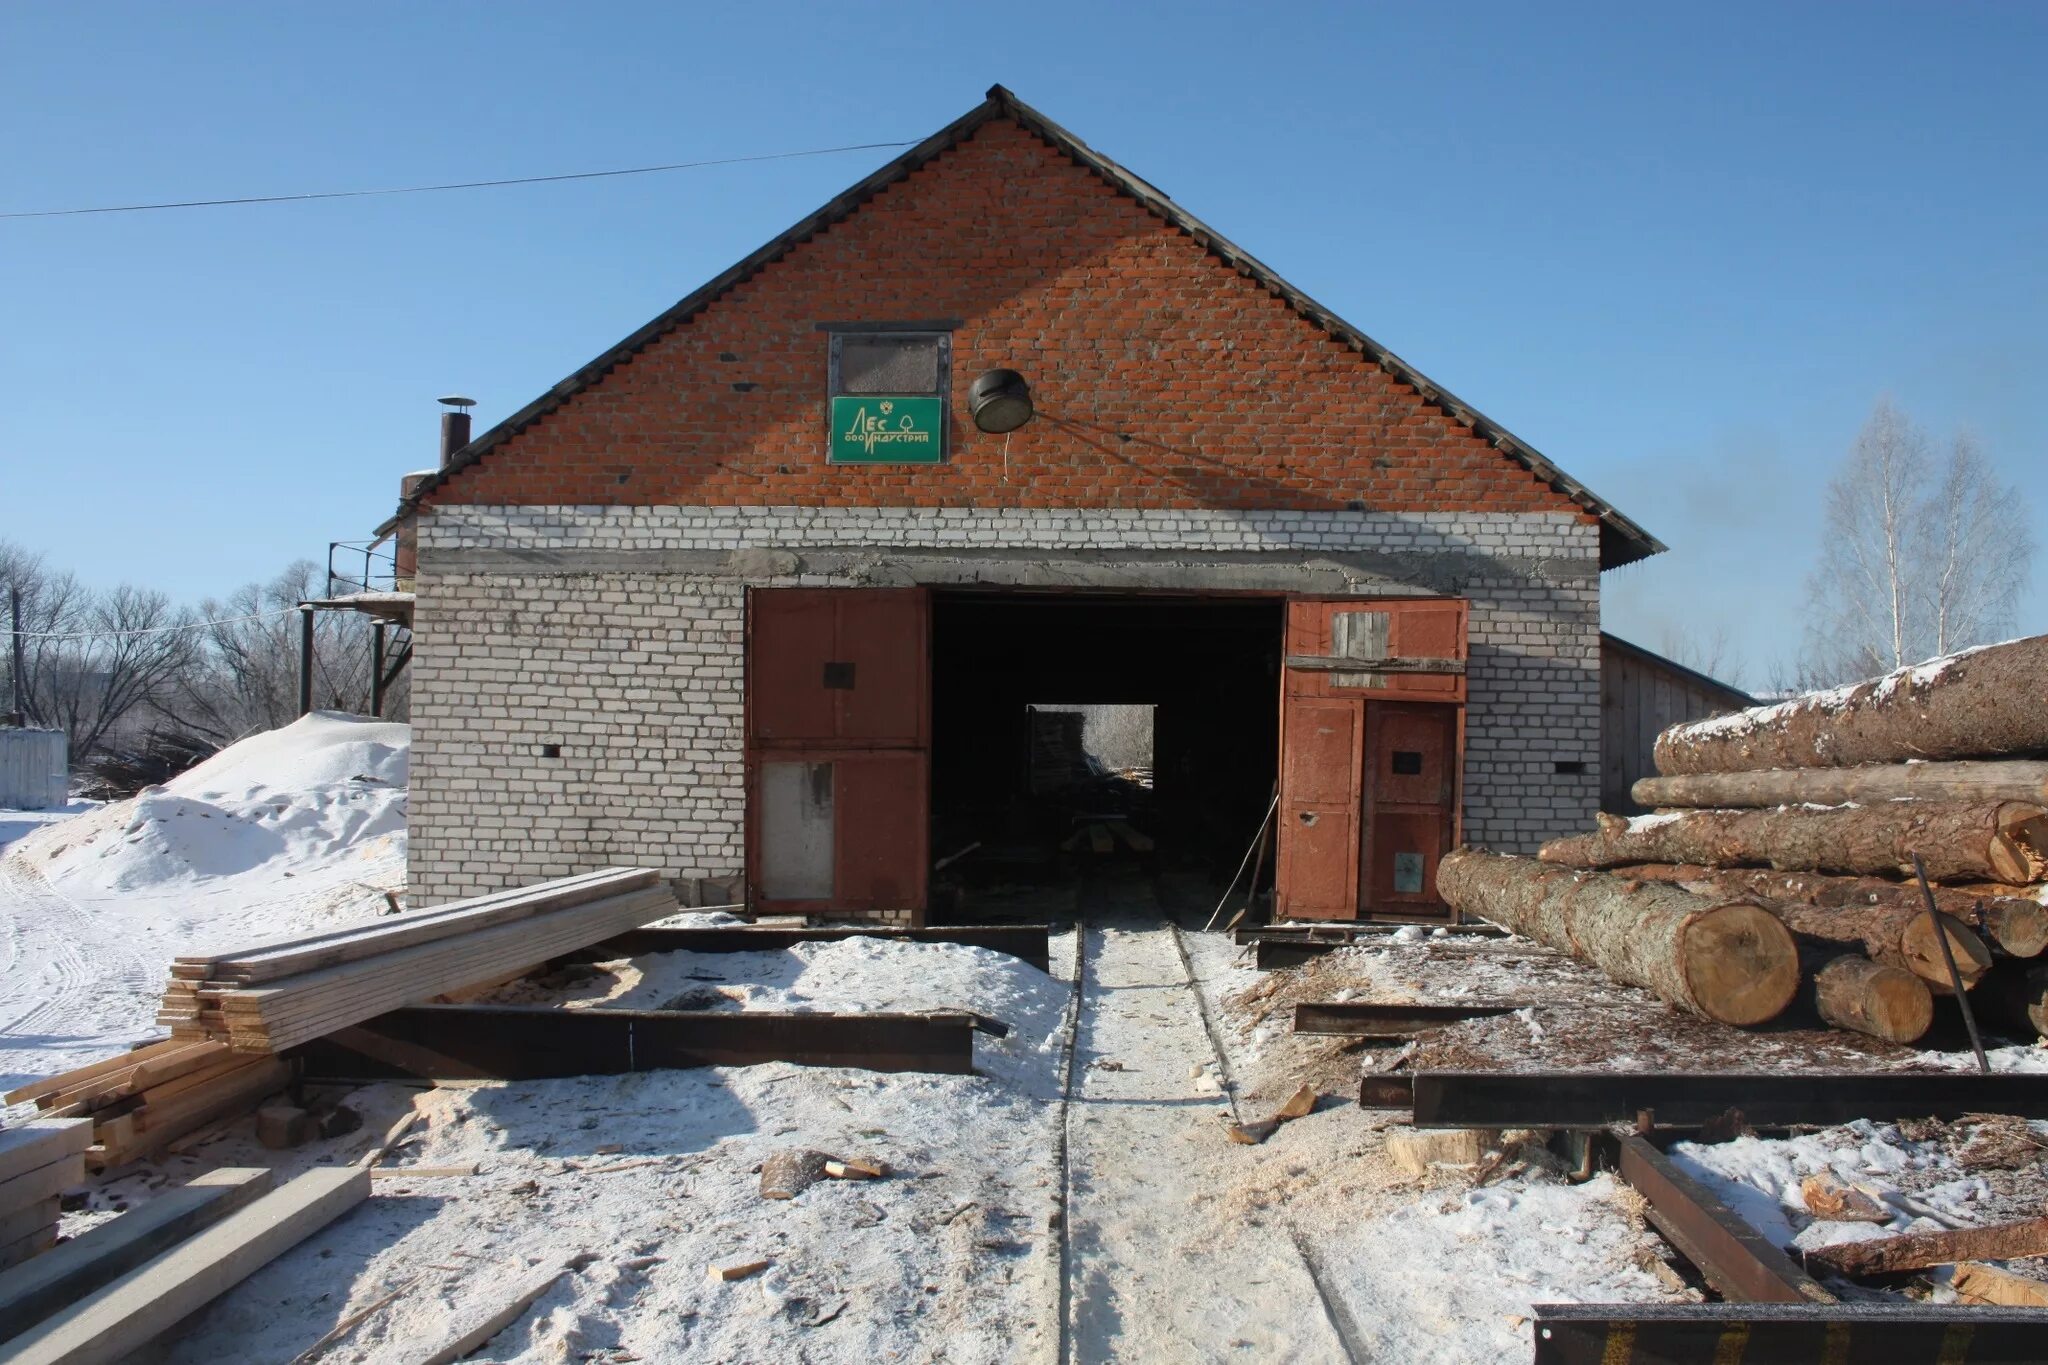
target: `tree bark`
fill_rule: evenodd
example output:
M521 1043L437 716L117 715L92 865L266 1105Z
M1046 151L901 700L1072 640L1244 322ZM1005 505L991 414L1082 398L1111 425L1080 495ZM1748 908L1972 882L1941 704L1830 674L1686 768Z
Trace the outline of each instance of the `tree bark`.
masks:
M2048 1216L1988 1227L1917 1233L1823 1247L1806 1253L1806 1266L1845 1276L1869 1275L1909 1271L1969 1260L1999 1260L2048 1254Z
M1974 801L2022 801L2048 805L2048 761L2013 760L1986 762L1887 763L1845 768L1772 769L1649 777L1636 781L1631 791L1635 802L1647 807L1748 808L1800 804L1833 805L1907 799Z
M1761 899L1769 902L1852 908L1898 905L1925 910L1918 884L1873 877L1843 877L1755 868L1718 868L1695 864L1653 863L1617 869L1625 876L1687 885L1697 893ZM1977 932L2011 957L2032 958L2048 949L2048 907L2030 897L2029 888L1990 883L1931 887L1940 912Z
M1800 979L1798 949L1789 931L1768 911L1752 903L1699 897L1673 886L1546 867L1532 860L1460 850L1444 857L1438 871L1438 893L1455 908L1591 962L1616 980L1651 991L1665 1001L1719 1022L1745 1026L1763 1023L1781 1013L1796 995Z
M1902 969L1878 964L1854 953L1829 959L1812 977L1812 1004L1817 1014L1829 1025L1901 1044L1915 1042L1926 1033L1933 1020L1933 1000L1925 982Z
M2009 1030L2048 1037L2048 968L2017 963L2005 963L1995 967L1972 994L1972 1004L1990 1021Z
M2048 754L2048 636L2038 636L1951 655L1858 684L1665 730L1654 745L1658 772L1673 775L1765 769L1838 767L1919 759L1939 761Z
M1958 1302L1972 1304L2032 1308L2048 1308L2048 1283L2018 1275L1998 1267L1971 1262L1957 1264L1952 1283Z
M1979 804L1908 801L1878 805L1736 811L1690 811L1625 819L1603 814L1596 832L1553 840L1541 849L1541 860L1569 866L1605 868L1637 863L1702 863L1717 866L1766 866L1782 870L1864 875L1912 873L1912 854L1920 853L1930 879L2025 883L2041 879L2048 866L2048 808L2019 802Z

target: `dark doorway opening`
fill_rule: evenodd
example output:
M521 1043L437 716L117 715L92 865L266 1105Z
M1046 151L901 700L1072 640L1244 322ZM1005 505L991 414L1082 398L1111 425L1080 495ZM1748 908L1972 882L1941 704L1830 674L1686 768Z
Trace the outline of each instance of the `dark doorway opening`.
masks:
M1278 761L1278 708L1284 604L1274 597L995 591L934 593L932 612L932 853L941 864L931 887L933 923L1156 906L1181 918L1206 916L1256 840L1273 793ZM1270 854L1259 885L1271 886Z

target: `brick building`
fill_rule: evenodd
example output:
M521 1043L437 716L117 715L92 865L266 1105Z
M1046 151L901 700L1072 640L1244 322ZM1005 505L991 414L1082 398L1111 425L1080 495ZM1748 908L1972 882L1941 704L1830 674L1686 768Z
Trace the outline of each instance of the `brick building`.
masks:
M1012 790L1029 702L1154 703L1161 801L1177 792L1235 855L1276 804L1280 910L1305 917L1431 910L1435 857L1455 840L1515 850L1590 822L1600 786L1599 573L1664 547L1545 458L1301 293L1173 202L997 87L985 102L722 274L412 484L390 523L416 592L411 876L420 905L610 863L655 864L701 902L744 892L757 907L901 919L924 913L931 856L997 818L989 799ZM1029 389L1030 419L980 422L969 389L992 370L1012 370Z

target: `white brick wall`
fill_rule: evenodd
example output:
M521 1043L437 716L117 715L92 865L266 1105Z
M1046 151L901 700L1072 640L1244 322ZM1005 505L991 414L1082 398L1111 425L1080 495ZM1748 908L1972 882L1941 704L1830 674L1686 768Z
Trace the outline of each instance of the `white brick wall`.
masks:
M626 566L591 572L464 567L465 551L538 550L573 564L573 555L761 549L1186 550L1189 565L1223 553L1354 552L1478 556L1501 564L1461 578L1459 591L1472 599L1465 814L1468 841L1523 852L1544 838L1588 827L1597 806L1599 723L1597 528L1560 517L1261 512L912 509L447 507L422 520L414 665L411 872L415 902L423 905L612 863L650 864L683 881L738 878L743 865L742 704L744 587L843 582L808 570L784 578ZM1532 573L1539 560L1573 561L1572 573ZM1583 762L1583 775L1556 775L1557 760Z

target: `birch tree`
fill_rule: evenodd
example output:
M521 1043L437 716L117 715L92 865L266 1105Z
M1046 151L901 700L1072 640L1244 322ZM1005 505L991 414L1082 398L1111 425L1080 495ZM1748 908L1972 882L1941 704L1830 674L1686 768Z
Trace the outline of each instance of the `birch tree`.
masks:
M2001 638L2010 628L2033 548L2019 488L2001 484L1972 435L1960 432L1938 460L1925 431L1887 397L1880 399L1826 493L1820 557L1807 585L1806 651L1800 681L1810 687L1867 678L1936 655Z

